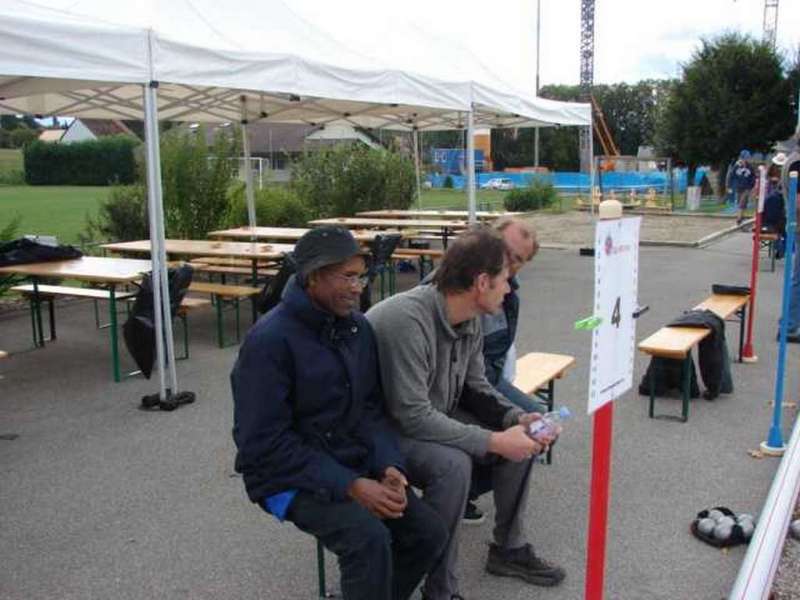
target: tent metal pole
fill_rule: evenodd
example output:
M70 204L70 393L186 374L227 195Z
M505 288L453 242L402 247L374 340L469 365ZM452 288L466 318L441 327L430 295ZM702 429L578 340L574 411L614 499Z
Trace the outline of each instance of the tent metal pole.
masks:
M158 160L158 144L157 121L153 107L154 95L150 86L143 86L145 127L146 171L148 199L148 211L151 245L151 262L152 266L151 277L153 292L157 362L157 368L159 383L159 397L162 401L166 400L164 341L163 332L160 276L161 268L160 262L161 256L160 249L161 245L157 215L159 214L156 187L161 182L157 179L154 167Z
M245 174L246 196L248 216L248 223L251 228L256 226L256 215L253 184L252 171L250 163L251 159L250 140L249 142L246 96L242 95L240 98L241 102L241 120L242 142L245 166Z
M419 130L415 127L412 134L416 180L417 203L417 207L420 211L422 209L421 188L420 150Z
M178 392L174 347L170 294L167 269L167 259L165 247L165 235L163 197L160 162L160 155L158 121L157 83L151 83L146 92L150 97L150 107L151 121L150 126L152 145L153 161L152 165L156 206L155 216L157 227L158 248L153 250L159 253L159 268L161 287L161 311L163 327L163 334L166 345L166 364L169 370L170 380L170 389L173 394Z
M469 224L474 225L477 219L476 214L475 168L474 151L474 120L473 109L467 113L467 161L466 159L467 173L468 203L469 217Z
M595 159L593 149L593 127L591 123L587 128L588 131L587 136L589 147L588 146L589 160L589 172L590 176L589 187L589 192L590 214L593 218L595 213L594 209L593 194L595 175Z

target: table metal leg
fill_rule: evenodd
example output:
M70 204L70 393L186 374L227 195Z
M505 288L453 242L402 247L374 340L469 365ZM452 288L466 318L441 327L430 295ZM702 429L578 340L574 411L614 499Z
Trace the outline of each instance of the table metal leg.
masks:
M38 287L38 278L34 277L32 281L33 285L33 295L32 299L34 308L36 327L36 345L39 347L43 347L45 342L44 341L43 328L41 310L41 299Z
M692 365L691 351L687 353L682 365L682 421L687 423L688 419L689 408L690 390L690 380Z
M119 358L119 353L116 304L115 286L112 284L109 288L109 299L110 335L112 351L112 366L114 379L115 383L121 381Z
M743 363L743 352L745 333L746 311L747 304L745 304L737 311L739 318L739 345L738 362Z

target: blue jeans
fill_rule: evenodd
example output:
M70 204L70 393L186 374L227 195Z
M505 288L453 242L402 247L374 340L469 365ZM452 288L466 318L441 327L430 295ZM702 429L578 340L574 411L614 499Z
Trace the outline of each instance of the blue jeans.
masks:
M547 405L535 398L529 396L513 385L512 383L501 377L497 384L494 385L495 389L501 393L506 399L516 406L527 412L545 413L547 410ZM492 475L491 468L480 464L475 464L473 469L471 486L469 500L476 500L480 495L492 490Z
M546 412L546 405L542 402L526 394L519 389L515 387L512 383L501 377L497 384L493 387L499 392L508 400L513 404L527 412L533 412L542 413Z

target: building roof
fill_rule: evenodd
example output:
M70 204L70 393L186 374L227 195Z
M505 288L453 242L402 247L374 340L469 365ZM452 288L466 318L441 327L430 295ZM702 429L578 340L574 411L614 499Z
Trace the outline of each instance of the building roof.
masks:
M124 134L136 137L132 130L125 125L122 121L116 120L81 118L80 120L86 128L90 130L97 138L105 136Z
M39 134L38 139L39 141L51 143L58 142L60 141L66 131L65 129L45 129Z

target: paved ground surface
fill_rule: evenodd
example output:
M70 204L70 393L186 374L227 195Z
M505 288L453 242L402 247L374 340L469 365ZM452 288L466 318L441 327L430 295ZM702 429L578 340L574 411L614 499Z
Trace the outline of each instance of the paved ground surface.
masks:
M198 392L198 401L173 413L145 413L136 409L141 395L155 391L155 383L133 378L121 384L111 384L107 331L95 331L90 304L73 302L59 311L59 340L42 350L18 354L0 364L0 434L20 437L0 440L0 593L2 600L69 599L309 599L315 597L314 541L287 524L281 525L247 502L240 478L234 474L228 375L237 349L216 349L211 313L192 318L192 358L177 365L182 387ZM775 274L762 270L755 347L761 361L754 365L732 365L736 392L713 402L693 401L688 424L647 419L647 401L633 390L617 401L607 567L607 598L618 600L667 600L721 599L729 592L744 553L742 546L725 553L694 540L688 526L696 511L719 504L758 514L777 465L773 459L752 460L747 453L765 437L770 419L776 355L774 339L781 266ZM574 353L579 363L557 386L557 402L567 404L577 416L567 425L551 465L535 467L527 530L540 553L566 567L569 578L557 589L541 589L487 575L483 569L491 523L465 529L460 567L466 598L575 600L582 597L592 422L586 416L589 334L573 331L573 320L590 314L592 261L571 250L544 250L523 274L519 349ZM706 249L641 248L639 301L652 307L638 322L639 340L709 295L711 282L746 283L749 270L749 234L736 234ZM0 315L0 348L18 350L29 341L29 319L24 311ZM797 400L799 348L789 346L788 398ZM679 399L659 399L657 411L679 413ZM739 327L729 325L729 346L736 347ZM636 380L643 375L647 363L641 355L636 362ZM336 584L335 562L328 558L331 583ZM485 496L479 503L491 515L491 499ZM793 411L786 410L787 438Z
M695 216L648 215L643 220L641 239L645 241L662 242L666 241L695 242L714 232L725 229L735 225L735 218ZM529 219L539 233L540 241L546 245L563 245L570 246L593 245L594 222L588 212L569 211L559 214L545 213L537 214Z

